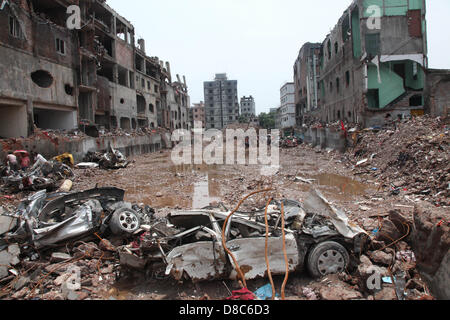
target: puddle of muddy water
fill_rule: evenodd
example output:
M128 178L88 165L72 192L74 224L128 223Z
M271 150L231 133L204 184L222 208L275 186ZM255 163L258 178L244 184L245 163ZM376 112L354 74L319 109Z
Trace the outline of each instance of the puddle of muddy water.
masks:
M312 179L315 179L314 184L323 187L330 187L339 190L339 196L360 196L365 195L370 188L371 187L367 185L347 177L335 174L324 173L318 175L312 176Z
M138 174L133 175L133 180L130 182L126 181L123 187L126 191L126 200L131 202L142 203L157 208L169 207L170 208L179 207L196 209L205 207L214 202L220 202L220 186L218 182L224 173L220 171L219 166L197 165L173 165L168 155L147 160L142 164L152 166L157 164L156 170L160 170L164 175L154 176L154 170L143 171ZM162 197L156 197L156 193L161 193Z
M219 202L221 198L217 197L213 197L213 194L217 195L217 189L215 189L212 183L210 185L210 180L209 175L200 181L194 184L193 201L192 208L197 209L203 208L210 205L213 202Z

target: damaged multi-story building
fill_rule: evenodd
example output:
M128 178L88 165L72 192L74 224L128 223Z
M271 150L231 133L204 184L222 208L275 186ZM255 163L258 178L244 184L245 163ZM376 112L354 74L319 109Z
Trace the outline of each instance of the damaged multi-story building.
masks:
M345 12L329 35L327 35L320 48L320 74L317 85L319 111L302 108L301 117L313 116L318 120L329 123L341 120L368 126L382 125L387 119L424 114L424 93L426 72L428 65L427 51L426 12L425 0L355 0ZM302 75L302 79L298 82L302 87L297 87L295 92L304 91L303 87L310 75Z
M319 78L320 74L320 63L321 43L306 43L301 48L297 59L294 66L295 103L296 111L296 124L300 126L307 121L306 115L313 115L319 107L320 103L320 95L318 91Z
M187 108L189 101L186 83L172 82L169 64L147 55L144 39L136 39L133 25L107 5L104 0L11 0L3 2L0 12L0 26L9 32L2 32L0 36L0 80L2 84L0 88L0 137L28 137L36 128L69 130L89 126L108 129L121 128L127 130L141 128L153 128L160 127L171 129L187 124ZM76 5L80 10L80 28L68 28L68 6ZM178 120L173 119L171 111L175 107L169 104L168 95L173 90L179 98L174 98L177 111L182 110ZM186 119L183 123L183 113Z
M195 127L195 122L201 122L201 126L202 128L206 128L205 107L203 101L200 101L200 103L194 103L192 107L189 110L189 117L191 125L191 129Z

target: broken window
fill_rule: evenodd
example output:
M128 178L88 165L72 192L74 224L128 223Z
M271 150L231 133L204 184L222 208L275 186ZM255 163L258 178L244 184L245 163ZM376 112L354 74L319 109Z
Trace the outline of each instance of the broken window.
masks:
M342 25L342 39L344 42L348 40L350 37L351 33L350 28L350 24L349 17L350 16L346 15L343 20Z
M121 118L120 121L120 128L123 129L127 130L131 129L131 125L130 120L129 118Z
M114 82L114 68L112 64L110 64L102 63L102 64L101 68L97 70L97 75L100 76L107 78L110 82Z
M111 123L111 127L113 128L117 128L118 123L117 121L117 117L113 116L110 117Z
M366 34L366 39L365 37L366 43L366 51L369 56L370 57L374 57L380 54L380 33L374 33L372 34Z
M65 41L58 38L56 38L56 51L61 54L64 55L65 55Z
M332 55L331 50L331 42L332 41L328 40L327 45L327 50L329 59L331 59Z
M14 17L10 15L9 20L10 35L16 38L22 39L22 33L19 21Z
M134 73L133 72L129 72L130 86L128 86L132 89L136 88L135 87L134 77Z
M73 95L74 87L73 87L69 84L65 84L65 90L66 94L71 96Z
M146 102L144 97L140 95L138 95L136 96L137 104L137 113L140 114L145 114L145 110Z
M346 87L349 87L350 81L350 72L348 71L346 71L345 75L346 83Z
M412 107L416 107L424 105L423 104L423 96L421 95L415 95L411 97L409 101L409 105Z
M125 69L120 67L118 69L118 81L119 85L126 86L127 86L127 72L129 72Z
M120 39L124 41L127 41L127 28L125 24L123 24L120 20L116 19L116 36Z
M136 55L135 58L135 66L136 70L141 71L139 72L144 72L144 60L140 55Z
M367 94L368 106L370 108L379 108L379 89L369 89Z
M53 79L52 75L48 72L43 70L39 70L32 73L31 76L32 79L35 84L42 88L49 88L53 83Z

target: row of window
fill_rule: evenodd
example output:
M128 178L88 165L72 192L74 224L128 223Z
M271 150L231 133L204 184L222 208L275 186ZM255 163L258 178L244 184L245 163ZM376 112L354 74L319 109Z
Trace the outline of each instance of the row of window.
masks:
M227 118L231 121L238 120L238 117L236 116L230 116ZM215 122L215 118L213 117L211 117L210 120L211 121L213 122L214 120ZM211 126L214 127L214 125Z
M345 82L346 88L348 88L350 84L350 71L346 71L345 76ZM335 82L337 93L340 93L340 79L338 76L335 81ZM333 81L330 81L329 86L329 93L332 93L333 91Z
M140 83L141 89L146 89L151 92L151 82L147 80L147 81L143 78L138 77L140 76L136 76L136 83ZM158 93L159 89L158 85L154 85L154 92L157 93ZM146 85L147 83L147 87Z

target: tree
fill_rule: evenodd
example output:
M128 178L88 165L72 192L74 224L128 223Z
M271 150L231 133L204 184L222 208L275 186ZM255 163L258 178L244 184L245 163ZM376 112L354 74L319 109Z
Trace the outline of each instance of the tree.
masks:
M274 113L261 113L259 116L259 123L262 128L267 129L275 129L276 122Z

